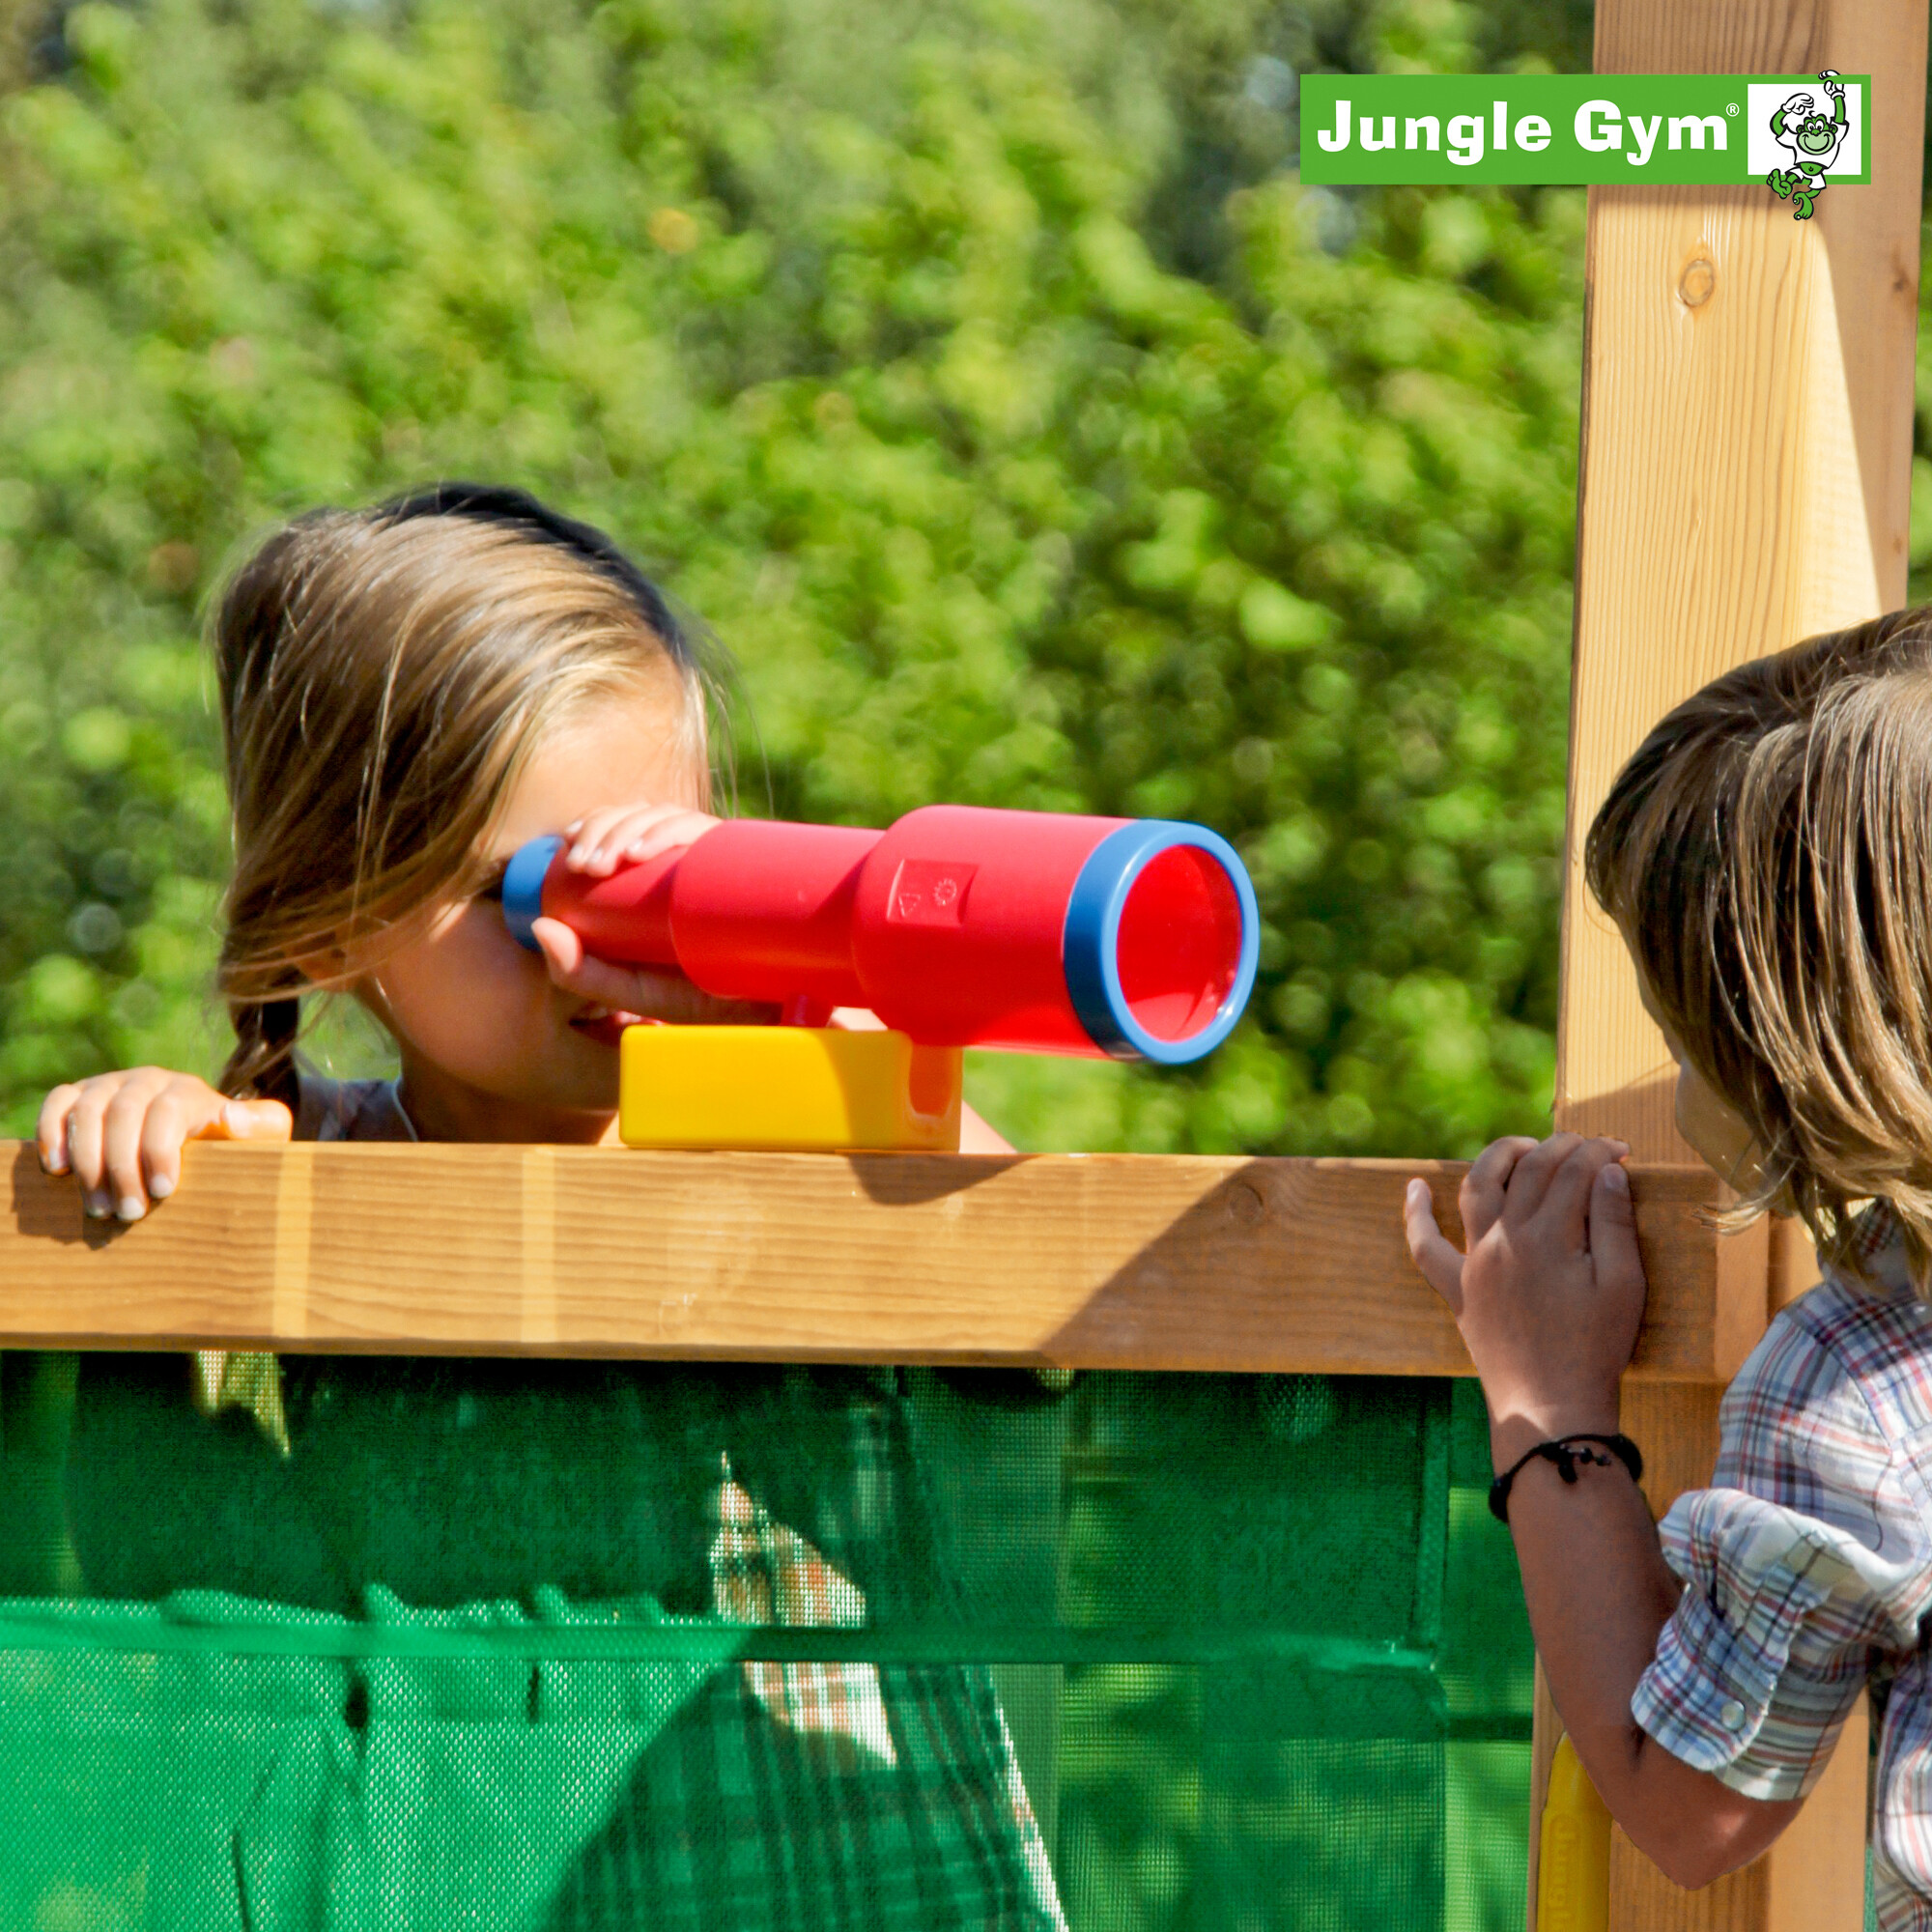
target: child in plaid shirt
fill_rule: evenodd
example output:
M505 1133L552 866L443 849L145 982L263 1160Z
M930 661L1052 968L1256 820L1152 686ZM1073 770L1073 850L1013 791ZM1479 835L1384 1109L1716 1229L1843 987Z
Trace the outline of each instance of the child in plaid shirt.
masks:
M613 1139L618 1035L629 1022L774 1017L711 1000L683 980L590 959L568 928L539 919L540 959L509 936L498 901L505 859L530 837L561 830L574 867L595 874L689 841L708 828L704 673L687 630L610 539L510 490L450 484L363 513L316 512L270 537L229 588L214 631L237 854L219 972L239 1037L219 1085L151 1067L56 1088L38 1127L43 1163L77 1177L92 1213L135 1220L175 1190L184 1140L207 1131L262 1138L598 1142ZM84 1365L69 1465L71 1521L90 1595L127 1600L211 1589L299 1613L447 1623L558 1614L815 1627L941 1619L952 1605L900 1383L893 1371L367 1359L95 1356ZM503 1712L482 1704L470 1675L370 1668L326 1710L296 1658L281 1703L305 1712L321 1746L282 1751L259 1723L245 1734L265 1754L255 1803L201 1846L140 1865L150 1925L198 1925L224 1889L244 1923L361 1924L359 1900L381 1896L386 1924L748 1932L792 1926L1060 1932L1055 1887L986 1670L966 1664L737 1662L691 1681L648 1662L616 1687L588 1666L540 1667ZM296 1065L300 1000L317 988L350 993L394 1037L400 1080L335 1084Z
M1872 1852L1883 1932L1932 1929L1932 1668L1920 1632L1932 1598L1932 611L1910 611L1811 641L1725 674L1664 718L1619 775L1588 836L1587 877L1631 949L1647 1007L1677 1061L1679 1130L1739 1194L1738 1221L1771 1210L1802 1217L1825 1264L1825 1281L1778 1316L1725 1395L1713 1486L1683 1495L1654 1526L1616 1436L1619 1378L1632 1352L1646 1293L1619 1144L1569 1135L1495 1142L1474 1164L1462 1189L1466 1256L1441 1236L1421 1183L1409 1187L1406 1233L1419 1265L1451 1305L1485 1385L1497 1472L1519 1468L1505 1494L1533 1624L1554 1700L1592 1781L1632 1839L1679 1883L1698 1886L1760 1854L1797 1811L1827 1762L1851 1706L1869 1685L1880 1719Z

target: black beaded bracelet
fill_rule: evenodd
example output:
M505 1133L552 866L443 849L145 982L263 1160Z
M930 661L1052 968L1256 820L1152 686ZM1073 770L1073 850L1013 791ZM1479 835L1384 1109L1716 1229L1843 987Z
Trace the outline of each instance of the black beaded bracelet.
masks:
M1544 1441L1526 1452L1511 1467L1494 1478L1489 1490L1489 1508L1497 1520L1508 1523L1508 1496L1517 1474L1532 1461L1542 1459L1555 1465L1565 1485L1576 1485L1577 1463L1605 1468L1620 1461L1634 1481L1640 1481L1643 1469L1642 1455L1634 1441L1623 1434L1605 1435L1584 1433ZM1574 1445L1602 1445L1601 1450Z

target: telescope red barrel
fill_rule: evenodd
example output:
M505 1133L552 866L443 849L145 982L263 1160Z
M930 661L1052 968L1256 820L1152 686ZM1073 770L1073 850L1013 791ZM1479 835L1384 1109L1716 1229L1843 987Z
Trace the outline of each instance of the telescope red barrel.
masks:
M559 840L537 839L515 855L504 878L504 917L526 945L538 915L571 925L590 952L613 961L676 970L719 997L867 1008L923 1045L972 1045L1185 1064L1212 1049L1236 1024L1253 987L1260 926L1251 884L1234 849L1207 828L1172 823L933 805L904 816L886 832L767 821L724 821L684 849L597 879L563 868Z

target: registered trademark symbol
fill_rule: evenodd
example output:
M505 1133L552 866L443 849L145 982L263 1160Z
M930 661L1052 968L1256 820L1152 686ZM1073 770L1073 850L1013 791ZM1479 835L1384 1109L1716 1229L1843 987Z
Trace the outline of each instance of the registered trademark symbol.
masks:
M1727 115L1734 117L1738 115L1740 111L1740 107L1738 103L1734 101L1727 104L1726 111Z

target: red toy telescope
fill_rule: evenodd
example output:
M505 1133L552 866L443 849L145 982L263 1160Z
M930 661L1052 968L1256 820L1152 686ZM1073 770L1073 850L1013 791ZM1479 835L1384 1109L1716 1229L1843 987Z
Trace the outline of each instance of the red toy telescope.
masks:
M1195 825L935 805L912 811L884 832L773 821L727 820L687 847L597 879L563 868L558 838L536 838L512 857L503 881L504 915L515 936L533 949L532 921L545 915L572 926L590 952L611 961L679 971L713 995L815 1008L861 1007L923 1046L981 1046L1185 1065L1206 1055L1234 1028L1253 988L1260 924L1253 888L1236 851L1216 834Z

